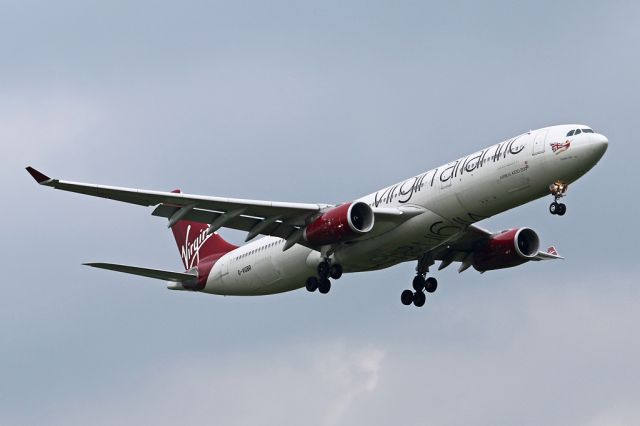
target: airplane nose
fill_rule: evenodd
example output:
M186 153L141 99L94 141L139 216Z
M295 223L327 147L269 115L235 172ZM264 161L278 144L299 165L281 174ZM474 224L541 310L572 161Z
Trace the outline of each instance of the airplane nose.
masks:
M601 134L594 134L593 146L594 150L598 157L599 159L603 156L606 151L608 147L608 142L609 142L607 137Z

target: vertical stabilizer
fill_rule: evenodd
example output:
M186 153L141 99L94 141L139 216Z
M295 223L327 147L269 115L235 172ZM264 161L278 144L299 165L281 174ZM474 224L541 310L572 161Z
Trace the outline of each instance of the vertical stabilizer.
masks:
M186 220L178 220L171 228L177 244L182 261L186 270L196 267L201 260L213 256L218 257L235 249L238 247L226 241L216 233L207 234L208 224ZM180 192L180 190L175 190L171 192Z

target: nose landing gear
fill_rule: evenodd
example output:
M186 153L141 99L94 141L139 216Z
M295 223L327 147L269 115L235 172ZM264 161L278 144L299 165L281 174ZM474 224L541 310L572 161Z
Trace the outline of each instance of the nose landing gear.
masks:
M563 216L566 212L566 205L558 202L561 198L565 196L568 189L568 184L561 181L557 181L549 187L551 193L554 197L554 202L549 206L549 210L552 215L556 215Z
M550 205L549 210L551 214L556 215L563 216L566 212L566 205L555 201Z

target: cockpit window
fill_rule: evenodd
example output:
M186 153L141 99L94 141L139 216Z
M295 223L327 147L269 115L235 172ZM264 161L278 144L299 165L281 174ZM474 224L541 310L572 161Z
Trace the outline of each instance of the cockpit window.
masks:
M568 137L577 135L583 133L593 133L595 132L591 129L589 128L585 128L583 129L575 129L568 132L566 136Z

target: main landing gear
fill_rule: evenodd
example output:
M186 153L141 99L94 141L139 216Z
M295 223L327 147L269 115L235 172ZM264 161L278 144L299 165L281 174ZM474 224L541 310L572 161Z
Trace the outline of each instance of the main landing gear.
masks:
M436 291L437 287L437 280L433 277L425 278L426 274L420 274L419 272L413 280L413 287L414 291L408 289L403 291L401 294L401 302L405 305L409 305L413 304L417 307L420 307L424 305L426 301L426 296L425 291L428 293L432 293Z
M554 197L554 202L550 204L549 210L552 215L556 215L563 216L566 212L566 205L557 201L565 196L568 189L568 184L561 181L558 181L549 186L549 188L551 193Z
M405 290L401 293L401 301L403 305L415 305L416 307L420 307L424 305L426 301L426 293L432 293L436 291L438 285L437 280L433 277L426 278L430 266L433 265L434 261L430 253L426 253L418 259L418 264L416 268L416 275L412 281L413 291L409 289Z
M317 276L312 276L306 279L306 289L310 292L315 292L317 289L321 294L325 294L329 292L331 288L331 282L328 278L339 279L343 273L343 269L340 264L332 263L329 259L325 259L317 266Z

